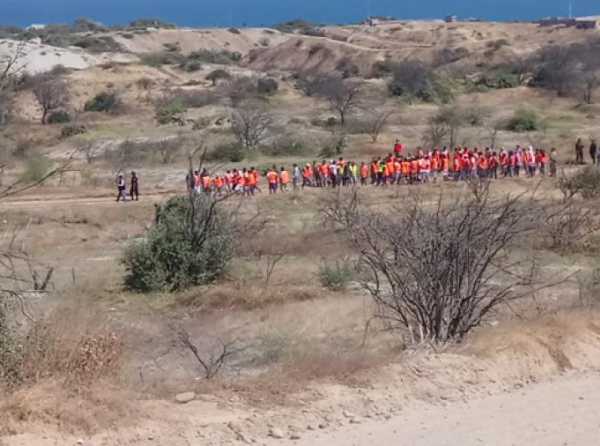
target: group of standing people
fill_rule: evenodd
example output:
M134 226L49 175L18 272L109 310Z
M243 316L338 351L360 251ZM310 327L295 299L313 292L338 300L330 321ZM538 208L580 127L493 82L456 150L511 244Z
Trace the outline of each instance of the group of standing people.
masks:
M385 157L374 158L369 162L358 162L346 159L315 161L301 166L295 164L290 168L273 166L261 172L255 167L228 170L222 174L211 175L207 169L194 172L187 179L188 188L196 192L215 193L236 193L251 196L260 191L261 178L265 176L269 193L285 192L291 188L295 189L309 187L319 188L358 185L365 186L412 185L438 181L463 181L475 178L482 179L495 179L507 177L556 175L557 167L557 151L553 148L549 153L544 150L517 146L512 150L501 150L497 152L489 148L482 150L476 148L458 147L453 150L447 148L425 151L419 148L412 154L403 155L404 146L396 144L394 152Z

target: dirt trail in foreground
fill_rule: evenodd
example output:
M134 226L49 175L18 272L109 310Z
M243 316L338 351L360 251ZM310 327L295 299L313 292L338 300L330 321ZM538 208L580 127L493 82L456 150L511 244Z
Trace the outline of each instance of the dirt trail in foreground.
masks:
M268 440L267 445L292 444L299 446L361 446L383 445L464 446L488 445L503 446L521 445L534 446L588 446L600 444L600 374L564 376L553 382L531 385L515 393L504 393L466 402L454 402L441 406L422 404L403 411L402 415L392 418L388 422L368 421L352 424L335 433L316 433L304 436L297 441Z

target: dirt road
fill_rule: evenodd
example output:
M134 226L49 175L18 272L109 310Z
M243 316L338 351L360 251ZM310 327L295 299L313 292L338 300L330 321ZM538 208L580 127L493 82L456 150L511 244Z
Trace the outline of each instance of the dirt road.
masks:
M385 423L365 419L355 421L361 424L350 424L338 432L321 433L317 432L290 443L299 446L373 446L377 445L468 446L492 445L497 446L592 446L600 444L600 374L564 376L552 382L529 386L512 393L505 393L465 402L451 402L444 406L417 405L403 410L401 414ZM282 440L269 440L268 445L282 444Z

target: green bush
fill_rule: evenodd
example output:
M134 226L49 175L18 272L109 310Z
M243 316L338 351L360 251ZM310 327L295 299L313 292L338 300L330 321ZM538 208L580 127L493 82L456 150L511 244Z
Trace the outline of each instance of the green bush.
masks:
M269 78L262 78L257 81L257 90L259 94L267 95L271 95L276 93L279 88L279 84L275 79Z
M123 50L121 46L110 36L102 36L98 37L94 36L82 36L84 37L79 37L74 40L71 45L84 49L89 52L92 53L115 52L119 52Z
M164 125L173 123L177 123L181 121L181 115L185 113L187 109L181 98L176 98L160 101L155 106L155 117L159 125Z
M65 111L56 111L48 115L47 122L49 124L61 124L68 123L71 121L71 117L69 113Z
M48 173L52 170L54 163L47 157L42 155L38 155L27 160L24 172L22 174L20 180L24 183L33 183L38 182L44 179Z
M180 53L165 51L159 51L145 54L141 56L141 60L142 64L156 68L158 68L164 65L170 65L183 64L186 60L185 56L181 55Z
M83 125L67 125L62 128L61 133L61 138L68 138L79 135L87 133L87 128Z
M118 96L115 92L109 92L105 91L98 94L93 98L86 102L83 109L87 112L98 112L113 113L117 112L121 105L120 100Z
M445 104L451 102L454 97L454 87L452 79L436 73L431 67L416 61L407 61L400 64L391 65L392 77L388 84L389 93L393 96L399 96L405 99L409 102L416 100L433 103L435 102Z
M156 223L147 233L143 240L137 241L128 246L122 260L126 270L125 285L127 289L140 292L161 291L175 291L212 282L223 275L233 254L232 216L227 214L211 197L205 194L195 194L190 202L190 197L173 197L156 210Z
M228 143L224 143L219 145L207 154L207 161L219 161L240 162L244 160L245 156L245 152L241 146L236 142L232 142Z
M524 109L519 109L513 113L515 114L509 120L506 126L507 130L518 132L525 132L534 131L539 129L541 125L540 119L538 115L534 110Z
M329 262L323 261L319 268L319 279L322 286L334 291L340 291L346 289L353 276L353 269L350 261L346 260L338 260L334 262Z
M308 148L303 140L290 135L284 135L279 137L268 146L261 148L261 150L265 155L274 157L287 156L300 156L308 154Z

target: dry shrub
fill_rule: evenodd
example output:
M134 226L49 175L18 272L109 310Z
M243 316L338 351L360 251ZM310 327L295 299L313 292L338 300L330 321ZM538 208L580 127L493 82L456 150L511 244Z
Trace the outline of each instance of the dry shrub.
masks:
M32 386L25 387L8 395L0 401L0 438L4 435L15 435L25 431L30 431L32 425L37 424L60 427L61 432L73 434L83 433L89 435L107 429L112 429L123 421L134 422L140 416L139 407L134 413L128 403L130 395L121 389L114 388L108 383L104 381L93 383L77 392L66 390L62 384L52 379Z
M204 310L212 310L232 308L241 308L247 310L251 310L284 303L308 301L314 299L322 294L322 290L309 286L269 285L268 287L252 284L245 281L237 281L212 287L206 290L196 290L183 294L178 298L177 303L184 306L189 306Z
M596 232L600 229L600 224L598 221L598 211L593 207L586 207L584 204L573 199L567 199L563 202L553 206L548 206L542 228L542 233L545 248L562 252L572 251L582 245Z
M122 337L107 326L93 319L94 315L88 308L79 307L68 309L61 306L47 317L32 323L31 327L17 334L16 340L19 347L15 352L14 371L11 375L11 379L0 383L0 389L14 390L50 380L61 383L66 389L77 390L82 389L101 379L108 379L116 377L120 370L123 347Z
M105 329L94 332L75 334L60 331L58 327L50 322L43 322L35 325L27 335L23 343L23 357L21 365L21 379L24 384L35 383L45 379L52 378L60 380L69 386L83 386L102 378L113 376L118 372L123 349L122 341L116 333Z

